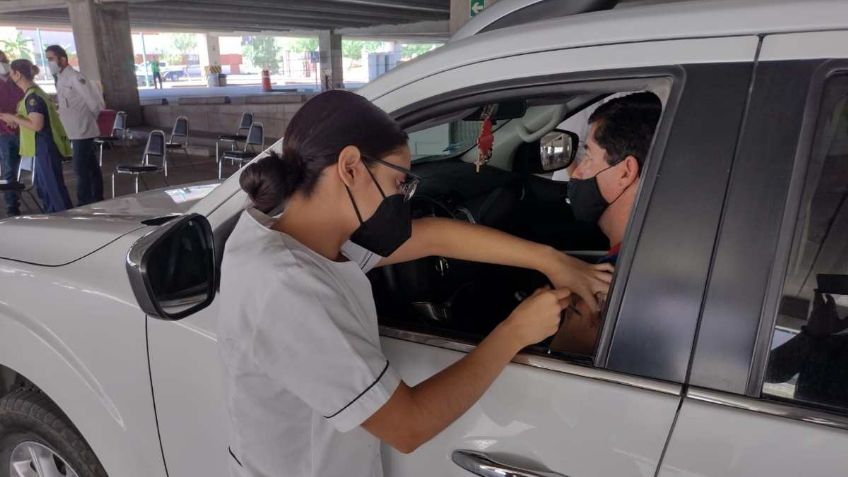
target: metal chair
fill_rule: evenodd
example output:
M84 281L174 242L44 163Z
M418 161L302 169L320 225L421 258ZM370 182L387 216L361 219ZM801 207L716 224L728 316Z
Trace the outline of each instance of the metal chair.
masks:
M150 132L140 164L126 164L118 165L112 175L112 197L115 198L115 185L116 175L121 174L131 175L135 177L135 193L139 193L139 180L143 181L143 175L163 172L167 184L168 167L167 160L167 151L165 133L161 130L155 130ZM150 164L150 157L157 157L161 158L161 164Z
M180 149L185 155L187 160L189 159L188 150L190 139L190 131L188 118L185 116L180 116L176 118L171 134L170 138L165 145L167 150L175 150Z
M235 150L236 143L246 141L247 136L242 134L242 131L249 131L250 127L253 122L253 114L245 111L242 115L236 135L219 135L216 142L216 161L220 162L221 157L219 151L219 146L221 142L229 142L231 146L231 150Z
M264 147L265 140L264 135L264 125L260 122L254 122L249 128L243 151L225 151L219 162L218 178L222 180L223 166L224 160L229 160L231 164L238 163L239 167L252 160ZM260 150L256 152L252 146L259 146Z
M18 168L16 180L10 181L0 180L0 193L11 192L17 194L22 204L26 204L29 209L31 209L24 199L24 194L28 195L40 213L43 213L44 211L40 203L32 191L35 181L35 161L33 157L22 157ZM28 185L21 181L23 171L30 171L30 180Z
M95 143L99 148L99 164L102 168L103 160L103 154L104 146L111 148L114 143L120 142L123 147L126 147L126 140L129 130L126 126L127 113L124 111L117 111L111 133L111 136L105 136L96 138Z

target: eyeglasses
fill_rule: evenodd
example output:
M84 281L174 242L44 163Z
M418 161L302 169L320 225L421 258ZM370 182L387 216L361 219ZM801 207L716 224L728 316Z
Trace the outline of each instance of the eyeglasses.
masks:
M406 175L406 179L399 185L398 190L403 197L405 201L411 200L416 191L418 186L422 179L421 177L415 174L410 170L380 159L363 155L364 159L376 162L382 165L403 173Z

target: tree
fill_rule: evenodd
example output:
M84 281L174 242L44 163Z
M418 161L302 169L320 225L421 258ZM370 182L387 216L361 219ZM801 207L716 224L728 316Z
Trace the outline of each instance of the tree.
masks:
M165 54L160 59L164 59L169 65L178 64L183 64L186 60L186 56L196 52L197 48L197 39L196 34L190 33L176 33L174 34L162 34L163 38L167 43Z
M183 54L189 54L194 52L197 48L197 34L189 33L172 34L172 43L176 50Z
M357 60L362 59L363 53L372 53L377 51L382 47L382 42L378 41L347 40L346 40L342 40L342 53L343 57Z
M417 57L430 51L442 45L440 44L402 44L402 54L403 58L410 59Z
M9 40L0 40L0 50L4 51L11 59L33 59L33 54L31 45L32 39L24 37L21 32L17 32L16 38Z
M250 62L254 67L267 68L272 72L277 72L279 69L279 48L276 43L275 38L267 36L258 36L254 37L243 37L242 44L242 53Z
M314 51L318 51L319 47L319 43L317 38L298 38L288 44L292 52L298 53L302 53Z

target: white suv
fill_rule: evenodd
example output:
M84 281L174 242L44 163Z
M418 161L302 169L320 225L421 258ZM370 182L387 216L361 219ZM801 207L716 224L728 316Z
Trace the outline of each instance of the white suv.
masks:
M609 245L592 225L576 223L564 196L568 183L550 177L574 159L587 112L611 95L650 90L662 100L663 111L647 162L599 332L587 349L565 353L545 342L522 352L478 403L448 429L409 456L382 449L387 476L440 475L605 476L835 476L848 470L848 248L848 3L842 0L688 3L622 8L525 23L508 20L529 11L557 13L564 2L500 1L502 17L483 16L458 39L360 90L410 131L416 173L424 177L414 209L418 215L442 215L494 226L595 260ZM9 219L0 223L0 401L0 476L222 476L231 458L216 341L216 283L221 250L246 200L234 176L219 186L200 185L145 193L57 214ZM521 298L536 277L519 270L478 266L436 257L372 272L385 352L407 383L415 384L458 359ZM473 164L481 111L495 107L495 151L478 174Z

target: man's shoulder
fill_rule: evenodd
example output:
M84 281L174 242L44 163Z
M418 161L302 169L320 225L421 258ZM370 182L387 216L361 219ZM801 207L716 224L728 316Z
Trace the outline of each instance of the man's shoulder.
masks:
M59 76L59 81L71 81L86 84L87 80L84 74L70 66L68 66Z

